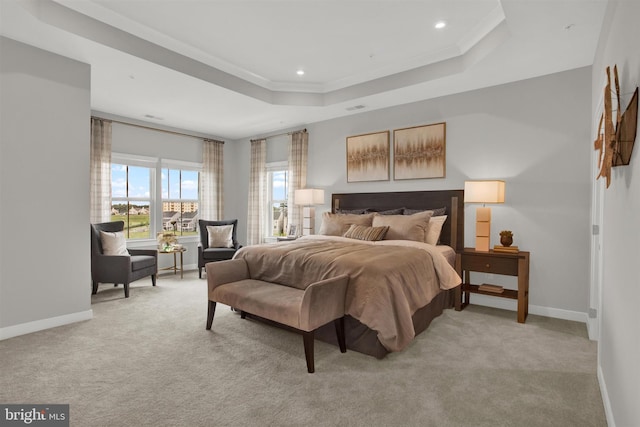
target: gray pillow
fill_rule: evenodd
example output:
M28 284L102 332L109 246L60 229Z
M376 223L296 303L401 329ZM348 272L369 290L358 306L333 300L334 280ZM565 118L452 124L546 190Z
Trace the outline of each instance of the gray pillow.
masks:
M405 215L412 215L418 213L427 211L431 211L433 212L433 216L441 216L446 214L446 207L441 207L443 208L429 209L414 209L404 208L403 213Z

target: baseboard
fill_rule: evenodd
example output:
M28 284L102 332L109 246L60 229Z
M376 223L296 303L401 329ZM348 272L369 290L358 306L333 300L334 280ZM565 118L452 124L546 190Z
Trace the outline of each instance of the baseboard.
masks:
M529 314L580 322L586 324L588 320L588 314L583 312L579 312L555 308L550 307L538 306L529 304ZM480 305L512 311L517 311L517 301L501 298L486 296L478 294L472 294L472 304Z
M91 309L86 311L34 321L11 326L3 328L0 328L0 341L14 337L31 333L60 326L86 320L89 320L93 318L93 312Z
M597 376L601 392L601 395L603 402L604 409L608 427L616 427L615 423L607 389L600 363L598 363L597 368Z
M588 317L587 320L587 327L589 339L594 341L598 341L599 339L599 325L598 318L594 318Z

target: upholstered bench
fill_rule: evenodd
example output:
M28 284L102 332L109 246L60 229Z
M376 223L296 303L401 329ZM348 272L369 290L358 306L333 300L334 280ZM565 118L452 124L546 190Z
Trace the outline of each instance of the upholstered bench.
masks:
M304 290L284 285L251 278L247 264L244 258L205 264L208 286L208 313L206 329L211 330L216 304L219 302L239 310L244 318L247 313L290 327L302 333L308 372L314 373L314 333L316 329L334 320L334 322L341 352L346 352L344 329L344 311L346 290L349 278L346 274L310 284Z

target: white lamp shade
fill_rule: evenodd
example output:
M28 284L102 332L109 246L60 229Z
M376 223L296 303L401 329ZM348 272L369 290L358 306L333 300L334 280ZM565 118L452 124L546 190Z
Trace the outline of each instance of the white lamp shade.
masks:
M310 188L308 189L301 189L295 190L294 201L295 205L302 205L307 206L324 204L324 190L320 189L314 189Z
M493 180L491 181L487 180L485 181L466 181L464 191L464 203L504 203L505 195L505 181Z

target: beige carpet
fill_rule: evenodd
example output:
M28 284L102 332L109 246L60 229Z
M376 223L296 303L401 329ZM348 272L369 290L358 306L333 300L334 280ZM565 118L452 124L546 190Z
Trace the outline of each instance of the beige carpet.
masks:
M212 331L206 331L206 280L197 280L197 272L187 272L183 281L171 275L160 277L154 289L147 278L132 284L130 299L124 299L122 289L103 284L93 300L94 319L0 342L0 403L70 403L71 426L541 426L606 426L596 373L596 343L588 341L584 324L530 315L526 324L517 324L514 313L471 305L462 312L447 310L408 349L380 360L351 351L342 355L336 347L316 341L316 374L307 374L301 336L250 320L245 320L219 304Z

